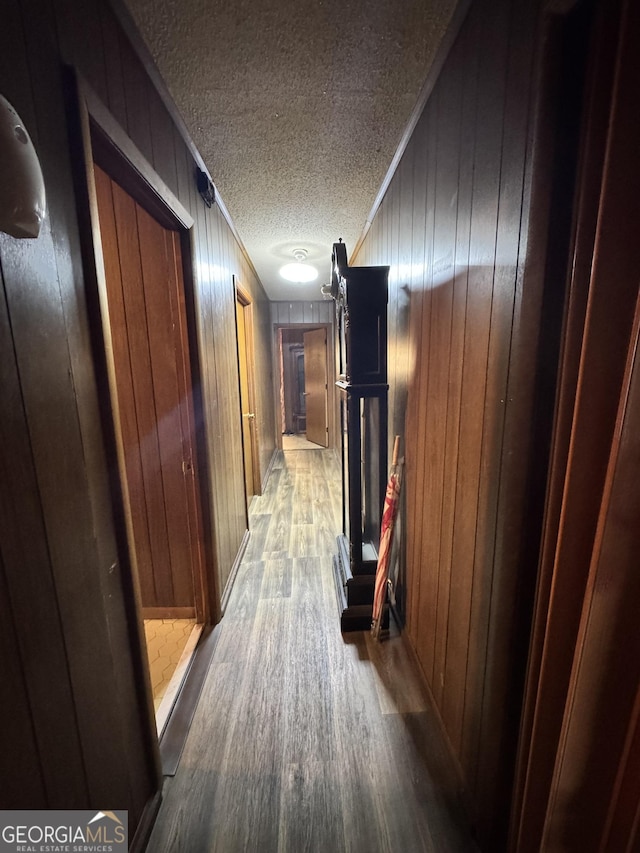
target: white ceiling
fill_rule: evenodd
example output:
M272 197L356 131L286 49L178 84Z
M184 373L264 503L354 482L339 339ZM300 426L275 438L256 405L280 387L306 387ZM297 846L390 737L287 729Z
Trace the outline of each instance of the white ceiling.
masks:
M331 246L341 236L350 251L359 238L456 5L454 0L201 0L126 0L130 11L207 166L271 300L318 299L320 286L328 281ZM321 277L310 285L288 284L277 275L281 265L293 261L293 249L307 249L307 262L317 266Z

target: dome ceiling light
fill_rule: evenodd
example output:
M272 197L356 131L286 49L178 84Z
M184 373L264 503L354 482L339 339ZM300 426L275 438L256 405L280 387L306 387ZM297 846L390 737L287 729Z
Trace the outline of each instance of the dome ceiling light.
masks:
M313 266L304 262L308 254L307 250L303 249L296 249L292 252L297 262L287 264L280 268L279 273L281 277L288 281L296 283L305 283L313 281L318 277L318 270Z

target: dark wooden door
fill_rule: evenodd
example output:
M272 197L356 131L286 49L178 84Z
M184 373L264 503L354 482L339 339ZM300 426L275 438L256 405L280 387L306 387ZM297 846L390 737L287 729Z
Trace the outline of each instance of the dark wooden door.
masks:
M328 447L327 390L327 360L326 329L322 328L304 333L304 361L306 408L306 436L308 440L324 447Z
M160 225L100 168L94 167L105 272L112 354L117 392L115 420L122 442L133 546L144 616L196 616L196 586L201 575L200 513L194 471L194 423L179 235Z

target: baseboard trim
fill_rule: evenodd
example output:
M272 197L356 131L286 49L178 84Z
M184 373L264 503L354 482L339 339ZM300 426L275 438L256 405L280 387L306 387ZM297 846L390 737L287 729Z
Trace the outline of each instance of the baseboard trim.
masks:
M129 849L130 853L143 853L146 848L162 802L162 791L157 791L146 803L141 817L132 840L129 842Z
M203 687L219 636L219 626L205 628L191 660L189 669L184 679L178 696L162 733L159 745L163 776L174 776L176 772Z
M401 629L400 634L403 644L419 678L425 699L436 723L448 756L451 774L455 781L460 804L472 826L476 824L477 815L475 805L470 794L463 770L457 757L438 707L417 655L408 637L405 629Z
M268 465L265 472L261 485L262 493L264 493L267 484L271 473L275 463L276 457L277 459L278 448L274 448Z
M221 599L220 606L222 615L224 614L235 580L237 573L248 543L250 535L250 531L246 530L234 561L223 593Z

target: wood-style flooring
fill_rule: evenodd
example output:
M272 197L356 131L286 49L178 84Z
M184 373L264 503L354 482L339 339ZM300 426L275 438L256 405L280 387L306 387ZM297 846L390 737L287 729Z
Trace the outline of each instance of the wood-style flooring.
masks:
M331 565L340 518L339 466L331 450L279 452L264 494L252 500L251 537L229 601L210 668L176 775L166 780L163 803L147 849L152 853L234 853L244 851L301 853L305 851L362 853L476 851L458 804L435 721L399 636L377 645L364 633L341 635Z

